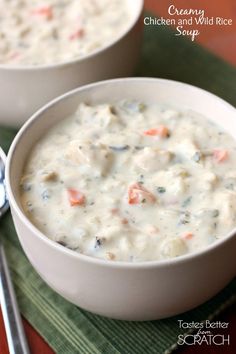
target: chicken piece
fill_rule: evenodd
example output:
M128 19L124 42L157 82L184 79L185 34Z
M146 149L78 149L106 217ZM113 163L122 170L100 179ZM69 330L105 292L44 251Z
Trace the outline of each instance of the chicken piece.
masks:
M96 144L96 145L89 141L73 140L69 145L66 153L66 157L72 162L79 165L83 165L96 172L96 174L103 175L105 176L112 164L113 159L113 155L109 148L105 145L100 143Z
M95 119L95 124L97 123L104 128L115 126L120 124L121 122L118 116L114 113L111 105L106 105L108 104L104 105L103 106L96 115L94 121Z
M219 221L224 225L230 228L231 227L235 227L236 211L236 191L226 190L223 192L219 192L214 195L215 199L215 203L214 203L220 211L219 214Z
M57 180L58 178L58 174L54 171L49 171L47 172L43 172L42 177L42 181L45 182L53 182Z
M184 158L189 159L195 162L199 162L198 163L201 161L201 153L196 143L190 139L186 138L181 141L178 141L171 145L171 149L173 152L174 150L176 154L179 155ZM199 156L199 159L196 160L196 156Z
M165 168L169 163L173 156L173 155L170 151L166 150L161 150L157 148L147 147L144 148L144 149L137 154L134 158L134 164L139 168L147 172L151 172Z
M174 166L172 167L171 167L167 170L163 170L154 175L152 179L151 180L153 185L157 186L161 186L165 188L166 192L165 195L171 196L171 200L176 198L174 197L181 197L187 192L189 187L188 178L189 175L187 170ZM166 201L170 198L167 198L166 200ZM172 204L171 201L170 204Z
M208 190L212 190L216 185L218 181L218 178L216 174L210 171L205 172L207 173L202 173L201 178L201 184L202 188Z
M172 239L163 241L162 245L161 246L161 251L163 258L172 258L180 256L186 253L187 251L187 247L185 242L181 238L177 238L177 237Z

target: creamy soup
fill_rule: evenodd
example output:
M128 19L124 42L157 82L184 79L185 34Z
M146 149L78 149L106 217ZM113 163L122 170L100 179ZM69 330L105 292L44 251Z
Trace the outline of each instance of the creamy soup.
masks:
M24 211L33 224L52 240L79 253L113 261L128 261L132 262L167 259L177 257L201 250L224 236L236 226L236 142L218 126L195 112L154 104L148 104L132 101L122 101L112 105L106 104L92 105L81 103L74 115L60 122L47 133L35 146L28 159L21 182L21 199Z
M106 45L122 34L130 23L130 12L128 9L127 0L87 0L83 1L73 0L49 0L45 1L39 0L0 0L0 64L24 65L51 64L79 58L92 52Z

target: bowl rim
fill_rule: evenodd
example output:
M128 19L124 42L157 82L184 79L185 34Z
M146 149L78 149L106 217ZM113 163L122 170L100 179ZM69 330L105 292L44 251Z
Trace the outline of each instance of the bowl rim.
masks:
M11 208L13 208L18 217L28 229L42 241L49 246L62 253L86 263L94 264L101 266L115 268L121 268L138 269L170 267L185 263L192 260L206 256L233 239L236 235L236 227L230 231L227 235L201 250L174 258L161 260L141 261L134 262L122 261L110 261L105 259L97 258L87 255L78 253L63 246L50 239L33 224L22 211L17 202L11 186L10 177L12 165L12 159L18 144L22 143L24 140L28 130L33 126L35 121L41 117L49 109L65 99L74 95L79 95L79 92L95 88L101 89L105 85L128 82L135 84L135 82L152 83L158 82L165 85L175 85L185 87L190 90L198 91L214 99L219 101L229 109L236 113L236 108L226 101L216 95L196 86L178 81L160 78L138 77L132 78L121 78L102 81L88 84L72 90L52 100L37 111L25 123L17 133L11 145L7 156L6 167L6 188Z
M74 58L74 59L56 63L35 65L31 64L27 65L16 65L0 64L0 70L9 71L35 71L55 69L63 68L72 65L79 63L85 62L85 61L93 58L111 48L114 46L130 33L129 32L135 27L142 15L144 7L144 0L138 0L137 7L137 14L131 20L129 24L121 34L113 40L109 41L109 43L88 54L86 54L78 58Z

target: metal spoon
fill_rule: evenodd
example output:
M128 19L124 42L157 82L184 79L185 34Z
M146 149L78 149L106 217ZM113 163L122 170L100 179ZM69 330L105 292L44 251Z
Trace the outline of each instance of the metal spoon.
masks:
M9 269L7 263L3 246L0 242L0 301L6 332L9 349L10 354L30 354L26 338L24 333L23 326L21 318L17 304L13 286L11 281ZM5 213L9 207L8 199L7 199L5 187L5 161L6 157L2 149L0 147L0 219Z

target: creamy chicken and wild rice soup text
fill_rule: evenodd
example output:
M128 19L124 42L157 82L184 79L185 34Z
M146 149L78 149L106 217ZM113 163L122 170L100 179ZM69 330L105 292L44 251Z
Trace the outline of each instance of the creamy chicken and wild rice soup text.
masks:
M58 63L82 57L108 44L123 33L128 26L131 20L127 0L85 0L81 1L75 0L49 0L45 1L39 0L0 0L0 64L19 65L30 65L51 64Z
M29 157L21 182L21 198L24 211L33 224L52 240L79 253L113 261L128 261L132 262L167 259L177 257L201 250L224 236L236 226L236 142L218 126L195 112L163 106L132 101L122 101L112 105L106 104L93 105L81 103L74 115L60 122L38 142Z

